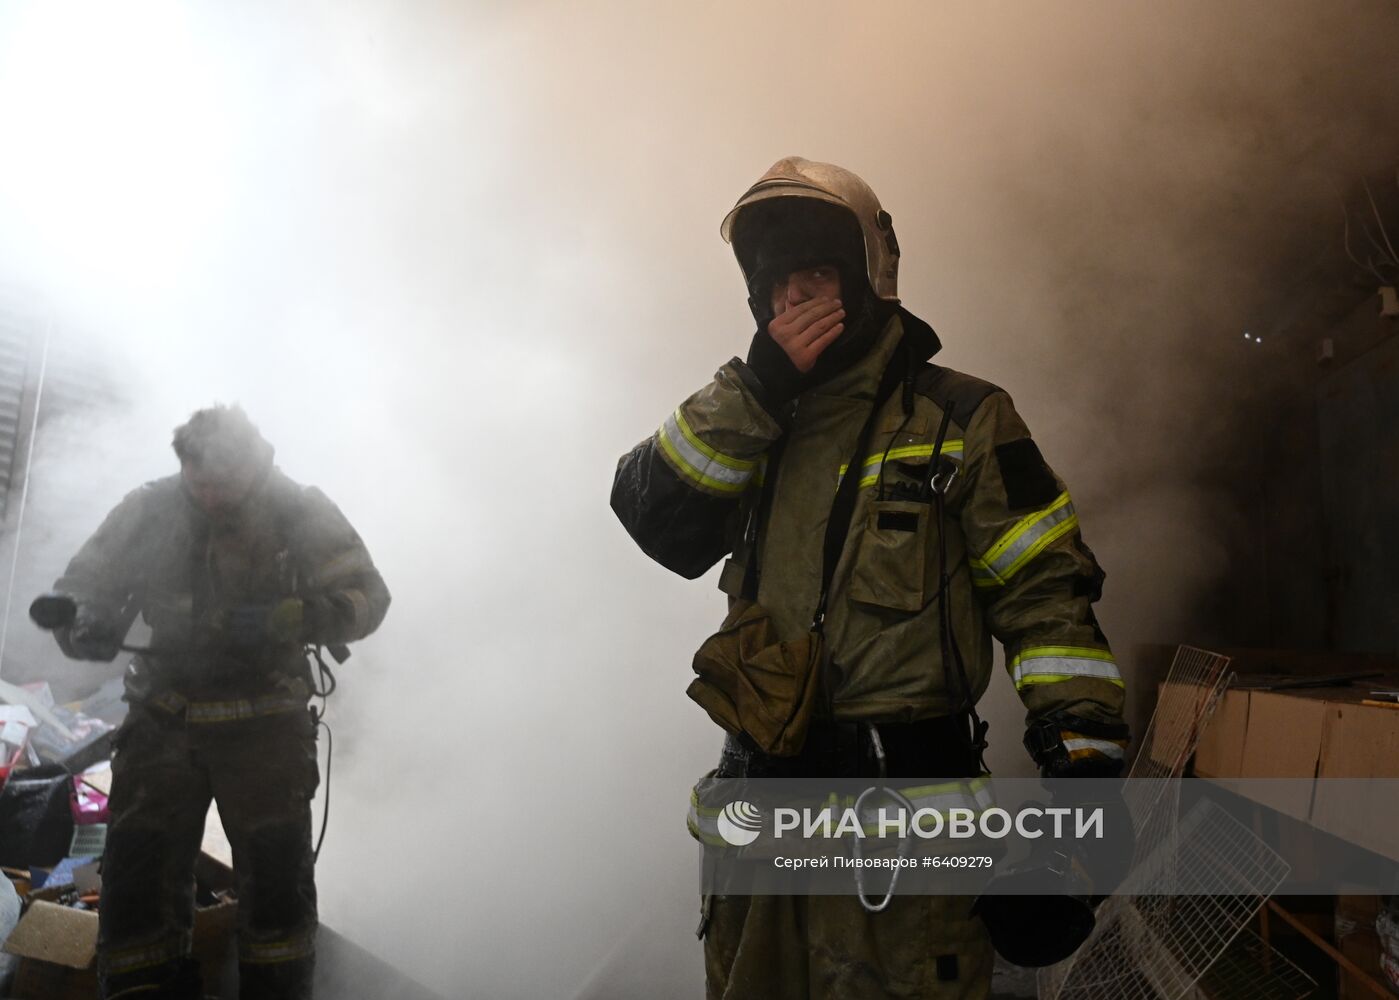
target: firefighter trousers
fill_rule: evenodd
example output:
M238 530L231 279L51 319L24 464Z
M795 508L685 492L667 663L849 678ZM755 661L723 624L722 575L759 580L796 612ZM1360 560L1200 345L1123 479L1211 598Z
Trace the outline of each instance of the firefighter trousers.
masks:
M982 921L969 913L973 898L963 896L896 896L885 912L866 913L855 896L715 896L705 898L704 944L707 1000L984 1000L989 993L994 953Z
M216 802L232 850L237 894L240 997L267 1000L310 998L317 916L310 804L319 782L313 721L305 710L226 722L194 724L156 709L134 704L117 738L110 803L111 818L102 866L98 961L106 997L146 983L170 983L190 955L195 902L194 869L211 800Z

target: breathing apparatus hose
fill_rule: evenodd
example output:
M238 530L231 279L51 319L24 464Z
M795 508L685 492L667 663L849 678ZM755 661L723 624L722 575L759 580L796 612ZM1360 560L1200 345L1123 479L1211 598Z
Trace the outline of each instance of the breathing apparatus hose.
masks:
M309 708L315 731L325 728L327 739L326 771L323 786L323 815L321 827L313 853L313 862L317 861L328 829L333 753L333 731L324 716L329 697L333 694L337 686L336 678L322 655L322 646L309 647L317 665L317 684L313 682L312 695L321 699L320 705ZM332 657L337 654L333 648Z

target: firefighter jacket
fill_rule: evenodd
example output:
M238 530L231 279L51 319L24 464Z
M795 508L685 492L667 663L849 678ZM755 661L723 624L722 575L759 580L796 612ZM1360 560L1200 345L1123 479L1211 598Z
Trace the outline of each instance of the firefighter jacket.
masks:
M300 486L271 466L265 478L232 514L211 519L188 497L179 474L148 483L128 493L76 555L54 587L110 620L121 635L139 614L152 629L148 643L154 655L139 654L126 677L127 698L187 715L188 721L223 721L303 708L312 688L302 640L237 647L221 639L217 626L221 614L238 607L273 605L287 597L329 598L339 611L304 640L331 645L363 638L379 626L391 597L359 536L336 506L320 490Z
M945 547L951 624L975 702L991 681L994 636L1004 645L1007 668L1031 719L1068 717L1084 724L1059 727L1072 759L1123 757L1123 681L1092 610L1104 576L1081 536L1075 507L1065 484L1049 469L1007 394L993 384L926 362L939 346L931 328L901 308L888 320L865 358L781 408L767 404L762 384L741 360L732 360L618 463L611 506L637 544L656 561L687 578L697 578L728 554L718 585L733 598L756 581L756 599L771 612L781 639L797 638L810 627L821 584L824 531L841 475L858 474L860 491L831 587L824 629L832 660L823 681L824 714L842 721L905 722L957 713L963 702L958 671L942 657L939 628L939 532ZM845 471L887 365L912 362L911 391L895 391L883 402L857 469ZM941 524L924 488L931 470L955 475L947 487ZM932 453L944 414L951 414L937 463Z

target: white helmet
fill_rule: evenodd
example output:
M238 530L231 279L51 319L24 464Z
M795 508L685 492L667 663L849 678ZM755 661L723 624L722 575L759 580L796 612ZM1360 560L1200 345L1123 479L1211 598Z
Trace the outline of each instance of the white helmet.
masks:
M774 164L738 201L721 223L721 236L731 244L751 291L757 265L752 253L740 244L745 240L736 223L749 206L778 199L807 199L836 206L850 213L858 225L863 245L864 270L874 296L890 302L898 302L897 283L899 248L889 213L883 210L873 190L857 174L836 165L812 161L799 157L786 157Z

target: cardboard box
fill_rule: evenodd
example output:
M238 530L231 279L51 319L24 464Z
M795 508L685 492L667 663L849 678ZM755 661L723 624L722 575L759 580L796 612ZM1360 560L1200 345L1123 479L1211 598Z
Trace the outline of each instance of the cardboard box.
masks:
M1202 777L1223 778L1246 777L1341 777L1358 778L1399 777L1399 707L1385 707L1362 704L1370 688L1399 684L1399 678L1383 678L1353 686L1274 691L1229 689L1202 733L1195 756L1195 773Z
M1328 703L1312 815L1312 822L1318 827L1379 854L1399 860L1399 796L1376 794L1358 795L1343 786L1357 780L1399 778L1399 709L1360 704L1361 691ZM1334 807L1343 797L1353 805L1345 810Z
M1341 696L1328 699L1329 712L1320 755L1321 765L1317 775L1321 777L1352 778L1399 778L1399 708L1362 704L1367 688L1363 690L1350 689Z
M1357 800L1353 787L1344 788L1337 779L1399 778L1399 708L1363 704L1370 689L1396 686L1399 678L1383 677L1349 686L1273 691L1230 689L1202 733L1194 761L1197 776L1219 779L1300 778L1307 782L1250 783L1249 795L1262 804L1380 854L1399 860L1399 797L1372 796L1364 800L1363 810L1333 808L1343 796L1352 806Z
M98 913L59 905L51 900L58 893L41 890L31 894L29 904L3 949L22 958L10 993L17 1000L88 1000L97 994L95 962L98 926ZM236 921L237 903L232 898L196 911L193 932L193 953L204 968L207 994L217 986ZM229 890L234 885L232 870L209 855L201 855L196 865L196 879L214 893Z
M1200 736L1195 755L1194 769L1197 776L1217 778L1236 778L1242 775L1244 746L1248 720L1249 700L1247 692L1226 691Z
M1289 696L1283 692L1248 691L1247 725L1241 756L1240 777L1253 778L1313 779L1317 771L1328 705L1323 700ZM1305 821L1310 818L1312 803L1312 785L1310 781L1289 780L1252 784L1254 800L1285 815Z

